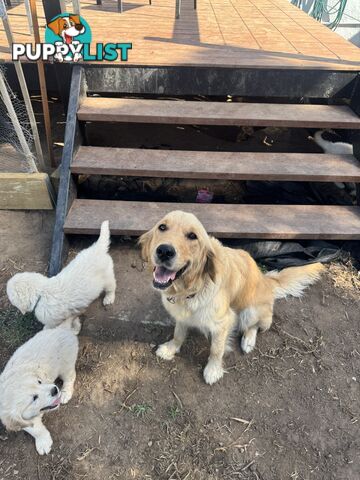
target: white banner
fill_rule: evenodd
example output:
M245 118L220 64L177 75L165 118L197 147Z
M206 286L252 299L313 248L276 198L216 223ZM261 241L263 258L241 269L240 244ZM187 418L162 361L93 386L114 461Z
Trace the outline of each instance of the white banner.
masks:
M6 9L5 0L0 0L0 18L2 18L6 17L7 14Z

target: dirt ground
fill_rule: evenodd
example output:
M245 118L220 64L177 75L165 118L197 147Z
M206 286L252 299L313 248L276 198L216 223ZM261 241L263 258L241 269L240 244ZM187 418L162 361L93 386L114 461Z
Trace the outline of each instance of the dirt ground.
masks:
M155 345L169 338L172 331L171 324L132 244L114 240L111 250L114 259L118 286L116 303L106 311L97 300L86 313L81 334L75 394L70 403L44 418L54 440L53 451L46 457L37 456L33 440L24 432L8 433L0 426L0 479L42 480L81 479L213 480L232 479L277 480L287 479L356 480L360 478L360 417L359 275L350 265L331 265L321 282L311 288L303 298L277 301L272 329L259 337L255 351L246 356L240 353L239 344L226 358L227 375L212 388L203 383L202 372L208 353L208 340L193 332L179 355L170 363L158 360L154 353ZM4 366L11 353L39 327L29 314L24 318L8 305L4 288L7 280L16 271L26 269L45 271L49 252L52 220L51 214L0 212L0 367ZM73 244L71 254L89 243L91 239L80 239Z

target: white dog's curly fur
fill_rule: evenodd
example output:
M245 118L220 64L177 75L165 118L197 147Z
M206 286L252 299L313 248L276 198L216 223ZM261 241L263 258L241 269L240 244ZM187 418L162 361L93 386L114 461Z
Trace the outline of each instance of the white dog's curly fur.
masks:
M32 272L17 273L7 282L7 294L10 302L24 314L33 311L37 319L47 328L55 327L65 320L72 321L75 329L80 330L80 322L77 317L105 290L105 296L102 304L107 305L114 303L116 284L112 259L108 253L110 241L109 221L102 222L99 239L92 246L82 251L56 276L49 278L41 274Z
M15 431L23 429L34 437L37 451L41 455L49 453L52 445L51 435L42 422L42 417L45 412L54 410L71 399L76 375L75 367L78 351L78 340L74 331L69 328L67 322L56 328L43 330L36 335L15 351L0 376L0 418L6 428ZM56 384L61 384L60 389Z

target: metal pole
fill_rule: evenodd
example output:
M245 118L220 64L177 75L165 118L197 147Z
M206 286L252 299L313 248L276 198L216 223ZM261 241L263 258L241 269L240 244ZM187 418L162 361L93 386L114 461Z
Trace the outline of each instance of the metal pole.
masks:
M41 96L44 118L47 145L49 157L52 165L54 165L54 156L52 142L52 138L50 116L46 84L44 65L41 59L37 61L37 63ZM34 33L35 43L40 44L41 42L40 38L36 7L36 0L30 0L31 11L33 24L34 28Z
M175 18L178 19L180 18L181 2L181 0L176 0L176 9Z
M81 11L80 5L80 1L78 0L72 0L73 8L73 13L80 15L80 9Z
M66 13L67 11L66 4L66 0L60 0L60 3L61 13Z
M66 0L43 0L43 6L46 19L47 24L48 23L55 17L60 14L65 12L62 11L61 2ZM65 10L66 12L66 8L65 6Z
M29 0L25 0L24 4L25 2L26 13L28 21L30 33L32 34L34 33L33 29L33 25L32 20L30 7Z
M38 172L38 170L27 142L23 132L22 128L18 119L14 108L4 79L3 73L0 69L0 91L1 97L6 107L8 114L13 125L18 138L28 166L30 173L34 173Z

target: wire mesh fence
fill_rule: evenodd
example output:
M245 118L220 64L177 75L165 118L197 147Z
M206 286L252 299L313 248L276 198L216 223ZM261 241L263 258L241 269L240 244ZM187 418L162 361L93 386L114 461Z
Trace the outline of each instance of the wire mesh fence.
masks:
M34 139L25 105L22 99L13 91L8 82L5 75L6 71L5 67L1 66L0 69L0 165L1 171L23 171L31 173L37 170L33 149Z

